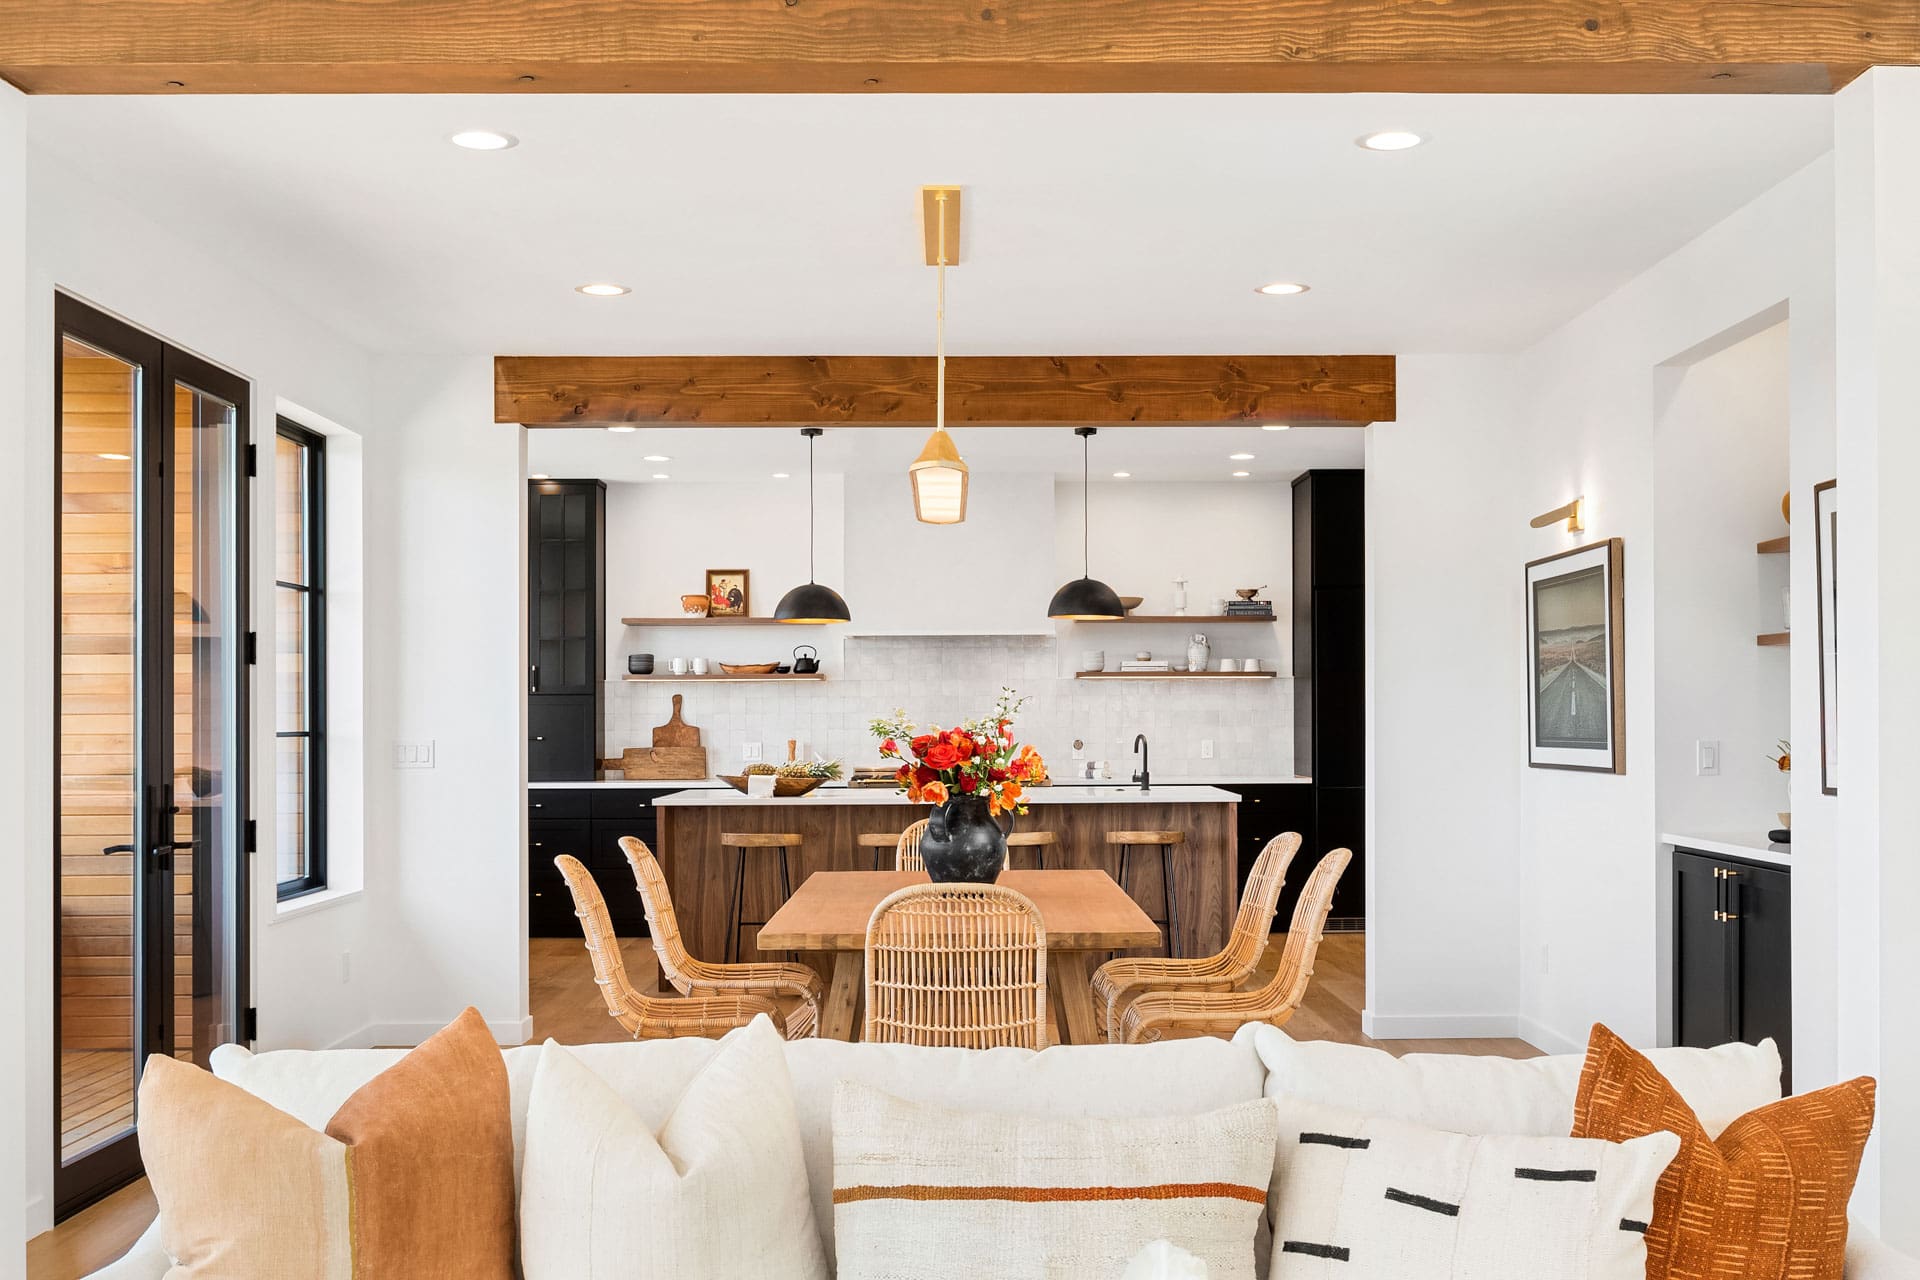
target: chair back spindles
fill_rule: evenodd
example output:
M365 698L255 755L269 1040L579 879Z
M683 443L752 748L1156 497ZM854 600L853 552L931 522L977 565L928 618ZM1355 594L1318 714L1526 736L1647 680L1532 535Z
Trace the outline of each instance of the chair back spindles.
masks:
M896 848L895 871L925 871L924 862L919 851L920 842L928 826L928 819L919 819L900 834Z
M1046 1015L1046 930L1038 908L1019 892L995 885L945 883L911 886L891 894L875 908L866 938L865 1040L944 1047L1044 1047Z

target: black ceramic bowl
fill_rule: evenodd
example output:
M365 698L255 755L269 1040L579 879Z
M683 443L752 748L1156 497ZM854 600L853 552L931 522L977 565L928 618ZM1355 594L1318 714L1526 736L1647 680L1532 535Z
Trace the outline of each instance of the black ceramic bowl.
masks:
M639 675L653 674L654 668L654 655L645 653L628 655L628 670L630 674Z

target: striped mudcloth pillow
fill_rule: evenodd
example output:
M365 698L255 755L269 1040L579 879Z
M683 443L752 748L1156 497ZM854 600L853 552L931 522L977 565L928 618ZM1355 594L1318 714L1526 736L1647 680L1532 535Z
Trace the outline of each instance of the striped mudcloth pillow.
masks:
M1150 1242L1165 1239L1205 1261L1210 1280L1254 1280L1254 1237L1273 1164L1276 1117L1273 1103L1259 1099L1197 1116L1112 1119L1018 1117L910 1103L852 1081L839 1082L834 1103L835 1229L838 1280L1104 1280L1121 1275L1134 1256Z
M1272 1193L1273 1263L1270 1280L1646 1280L1646 1240L1656 1183L1680 1147L1677 1136L1663 1132L1621 1143L1571 1138L1462 1135L1282 1098Z

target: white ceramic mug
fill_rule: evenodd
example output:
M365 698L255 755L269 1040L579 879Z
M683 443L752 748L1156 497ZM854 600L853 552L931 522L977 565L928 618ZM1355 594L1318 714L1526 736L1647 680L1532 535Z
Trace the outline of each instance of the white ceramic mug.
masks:
M689 667L688 660L683 657L675 657L670 659L669 668L671 673L677 675L684 675L688 673Z
M709 668L708 660L703 657L697 657L692 659L691 670L693 675L704 675L708 674Z
M1238 671L1239 667L1236 659L1228 657L1222 657L1217 660L1217 670L1221 672L1233 672Z
M1256 673L1262 671L1262 661L1257 658L1248 658L1243 660L1242 665L1242 670L1251 673Z

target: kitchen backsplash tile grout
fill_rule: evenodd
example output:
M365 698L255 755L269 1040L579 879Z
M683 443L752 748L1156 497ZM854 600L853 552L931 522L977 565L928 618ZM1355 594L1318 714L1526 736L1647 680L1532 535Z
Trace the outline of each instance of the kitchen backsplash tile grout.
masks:
M902 707L915 720L947 724L988 712L1004 684L1031 698L1017 725L1020 739L1040 749L1058 780L1073 776L1072 742L1082 740L1087 761L1108 761L1114 777L1130 776L1134 734L1148 734L1155 778L1293 774L1293 692L1290 678L1253 682L1080 681L1065 673L1058 640L1047 636L909 637L848 637L840 671L830 671L821 683L722 684L607 682L603 755L649 743L652 728L668 719L674 692L684 694L685 718L700 729L715 773L739 766L744 744L759 742L766 760L784 760L786 740L798 739L802 752L844 761L849 766L878 762L877 744L867 731L868 721ZM1214 756L1202 759L1202 740L1213 741Z

